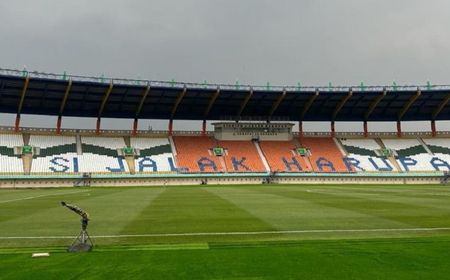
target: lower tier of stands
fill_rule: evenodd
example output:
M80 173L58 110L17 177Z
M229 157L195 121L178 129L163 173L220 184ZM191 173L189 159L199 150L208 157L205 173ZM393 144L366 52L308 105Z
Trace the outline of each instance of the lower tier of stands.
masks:
M417 138L355 139L316 137L302 138L289 141L220 141L208 136L181 136L152 138L140 137L99 137L40 135L0 134L0 173L131 173L154 172L199 173L335 173L376 172L411 172L450 171L450 139L441 138L425 139ZM33 147L33 154L21 154L24 146ZM134 152L130 155L121 153L122 149L130 149ZM390 155L382 154L382 150L393 151ZM307 150L306 154L300 155L299 150ZM219 156L216 152L217 148L222 152Z

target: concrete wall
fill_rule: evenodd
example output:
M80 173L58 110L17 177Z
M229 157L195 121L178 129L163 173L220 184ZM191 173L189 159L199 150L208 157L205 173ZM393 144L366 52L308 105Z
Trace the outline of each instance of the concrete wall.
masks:
M442 177L351 177L347 176L345 177L278 177L274 178L273 183L284 184L306 184L310 185L317 184L440 184ZM115 186L119 187L134 186L195 185L199 185L206 179L199 177L194 177L190 178L141 178L119 179L90 179L90 186L96 187L107 186ZM0 180L0 188L42 188L65 187L73 187L78 180L74 179L39 179L33 180L18 179L14 180ZM207 183L213 185L229 185L252 184L260 184L264 181L265 177L216 177L207 179Z

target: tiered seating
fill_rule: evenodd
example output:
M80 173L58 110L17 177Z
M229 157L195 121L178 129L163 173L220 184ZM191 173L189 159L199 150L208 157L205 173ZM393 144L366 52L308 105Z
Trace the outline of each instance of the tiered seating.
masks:
M107 148L116 150L114 149L124 148L126 145L124 140L123 137L83 137L85 136L81 137L83 147L90 145Z
M435 171L435 168L432 166L431 161L433 157L427 152L420 142L416 139L381 139L387 148L394 150L397 154L396 159L400 166L403 171Z
M228 172L266 172L265 168L262 162L254 143L250 141L217 141L219 146L223 148L228 152L223 156L227 171Z
M380 150L381 148L378 144L374 139L339 139L348 153L347 161L349 165L353 166L356 171L370 171L391 170L393 169L388 160L378 157L374 150Z
M432 162L436 165L438 165L442 164L442 168L437 168L441 170L446 170L445 165L450 166L450 139L448 138L432 138L430 139L423 139L423 140L434 155L433 158L434 162Z
M433 154L443 156L445 157L450 156L450 139L448 138L430 138L428 139L424 138L423 140L427 145Z
M179 169L191 172L225 172L219 159L213 155L210 150L216 146L216 142L213 138L209 137L174 136L173 138L177 153L177 164Z
M23 163L21 158L14 155L14 147L23 146L23 140L22 135L16 134L0 134L0 173L4 172L11 173L23 173Z
M130 137L130 146L141 151L138 159L119 157L117 150L127 146L123 137L81 137L83 155L77 155L76 136L59 136L31 135L28 145L41 149L39 155L34 155L31 166L31 173L64 172L129 172L129 166L135 165L136 172L155 171L204 172L266 172L263 162L254 143L250 141L218 141L211 137L189 136L173 136L177 157L175 162L169 138ZM348 153L345 158L332 138L316 138L310 137L292 141L261 141L259 144L272 172L304 172L395 171L394 162L380 156L376 150L381 149L381 143L371 139L339 139ZM384 146L395 151L397 163L403 171L450 171L450 139L439 138L423 139L426 147L420 139L391 138L382 140ZM0 134L0 172L23 173L24 169L28 170L29 157L23 161L21 157L14 155L14 147L24 146L22 135L14 134ZM297 155L295 151L299 146L310 149L311 154L308 158ZM216 147L225 148L225 154L220 157L214 155L211 150Z
M118 156L117 150L126 147L125 140L121 137L81 137L83 154L78 156L79 172L129 172L129 168L124 159Z
M40 154L33 159L31 169L31 173L38 172L77 172L77 168L73 158L77 158L76 147L76 140L74 136L53 136L31 135L30 138L29 145L40 148Z
M309 165L305 160L307 159L296 154L295 150L297 147L293 141L261 141L259 144L269 165L272 172L305 172L312 171Z
M313 166L314 171L319 172L349 172L343 161L343 156L341 152L336 145L332 138L324 138L318 137L316 138L302 138L300 141L303 146L309 148L311 152L311 156L310 159Z
M134 137L130 138L131 146L132 147L140 150L140 156L136 159L135 163L136 167L136 171L172 171L175 169L175 165L171 148L168 138L141 138Z

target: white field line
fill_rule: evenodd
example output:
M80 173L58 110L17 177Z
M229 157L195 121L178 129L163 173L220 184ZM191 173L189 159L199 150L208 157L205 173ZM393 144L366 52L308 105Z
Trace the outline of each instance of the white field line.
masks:
M120 238L143 237L172 237L195 236L219 236L242 235L261 235L284 234L326 233L361 233L384 232L384 233L391 232L422 232L445 231L450 231L450 227L443 227L439 228L402 228L380 229L351 229L307 230L270 231L242 232L211 232L189 233L177 233L135 234L113 235L104 235L90 236L93 238ZM17 239L74 239L74 236L4 236L0 236L0 240Z
M90 191L88 190L84 190L82 191L68 192L62 193L58 193L42 195L28 197L15 199L7 200L4 201L0 201L0 204L12 202L25 200L29 200L37 198L52 196L57 196L61 195L74 194L86 192Z
M385 195L398 194L415 195L422 196L420 195L439 196L450 196L449 192L442 193L436 192L431 192L427 193L423 192L401 191L386 191L370 190L366 190L354 193L350 193L345 191L345 190L332 191L332 189L307 189L306 192L311 193L325 194L338 195L355 194L363 196L378 196ZM360 189L352 189L355 190L362 190Z

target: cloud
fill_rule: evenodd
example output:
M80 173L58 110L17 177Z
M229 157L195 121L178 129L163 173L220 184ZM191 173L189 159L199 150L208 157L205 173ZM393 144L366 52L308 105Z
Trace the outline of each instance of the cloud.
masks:
M395 81L400 84L424 84L429 80L435 84L447 84L450 70L450 38L448 34L450 2L445 0L422 1L418 0L282 0L278 1L260 0L186 0L180 1L168 0L96 1L6 0L0 2L0 59L2 67L21 68L25 65L32 70L106 76L199 82L236 83L265 84L296 85L298 81L305 85L325 85L331 82L335 85L355 85L363 81L367 84L389 84Z

